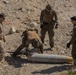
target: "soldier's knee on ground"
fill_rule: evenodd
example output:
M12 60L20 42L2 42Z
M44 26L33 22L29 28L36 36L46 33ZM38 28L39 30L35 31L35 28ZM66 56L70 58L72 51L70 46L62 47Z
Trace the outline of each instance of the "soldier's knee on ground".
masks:
M13 52L15 53L11 54L12 57L15 57L19 54L17 53Z

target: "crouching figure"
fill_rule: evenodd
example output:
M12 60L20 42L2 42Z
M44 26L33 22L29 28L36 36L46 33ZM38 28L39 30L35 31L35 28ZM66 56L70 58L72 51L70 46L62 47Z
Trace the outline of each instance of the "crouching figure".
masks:
M39 53L43 53L43 45L38 35L38 30L36 29L29 29L25 30L22 34L23 39L22 37L22 43L12 55L13 57L14 55L14 57L18 55L21 50L25 47L26 49L26 51L25 55L28 56L29 48L29 44L32 44L33 47L37 49Z

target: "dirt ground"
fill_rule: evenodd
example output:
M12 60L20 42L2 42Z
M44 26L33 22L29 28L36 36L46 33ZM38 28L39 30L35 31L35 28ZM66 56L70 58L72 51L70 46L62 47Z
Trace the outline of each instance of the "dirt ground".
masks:
M76 15L76 0L37 0L39 1L35 0L0 0L0 12L1 12L5 13L6 17L6 19L4 23L3 23L5 38L6 36L5 51L5 56L3 60L1 61L0 66L0 75L59 75L63 73L63 72L67 72L67 68L69 64L61 64L45 63L40 63L32 62L28 61L26 56L24 55L20 55L15 59L11 57L11 53L7 53L7 51L11 52L16 50L17 48L21 43L21 39L22 39L21 35L24 30L29 27L30 28L37 28L39 32L39 36L40 34L40 30L39 26L40 24L39 19L41 10L45 8L45 7L48 3L51 4L52 8L55 10L56 10L58 17L58 21L59 25L58 29L54 29L55 33L54 38L55 46L55 50L53 51L51 51L47 48L49 48L49 41L47 33L46 36L45 41L46 45L44 47L44 53L49 54L53 54L64 55L71 56L71 47L70 49L66 49L66 43L70 40L72 31L72 25L70 21L70 17ZM13 34L9 34L9 31L12 26L18 31L14 33ZM30 52L36 52L35 49L34 51L30 45Z

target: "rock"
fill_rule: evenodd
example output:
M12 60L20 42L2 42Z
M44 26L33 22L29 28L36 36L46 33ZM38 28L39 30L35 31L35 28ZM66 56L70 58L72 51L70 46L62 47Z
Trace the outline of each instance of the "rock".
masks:
M13 25L10 29L9 33L11 34L16 32L16 30L14 26Z
M56 48L50 48L52 49L50 50L55 52L56 50Z
M20 33L20 30L16 30L16 33Z
M4 67L7 67L7 65L4 65Z
M10 2L7 0L3 0L4 4L8 4Z
M30 11L27 11L28 14L30 14Z
M66 52L62 51L59 53L63 54Z
M46 41L44 44L46 47L48 45Z
M19 10L23 12L25 11L25 9L21 7L17 10Z
M38 24L35 22L31 22L30 25L32 27L36 27Z
M69 36L70 35L69 32L66 32L66 35Z

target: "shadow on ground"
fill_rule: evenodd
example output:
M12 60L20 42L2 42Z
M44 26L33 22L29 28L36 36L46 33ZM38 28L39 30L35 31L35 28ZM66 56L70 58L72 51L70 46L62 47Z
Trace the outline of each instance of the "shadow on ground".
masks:
M10 65L14 66L16 68L22 67L22 64L26 63L26 64L30 62L26 59L22 58L19 56L18 56L14 58L10 56L6 56L5 59L6 62Z
M31 73L33 74L51 74L55 72L61 72L67 70L68 65L65 65L61 66L56 66L43 70L39 71L35 71Z

